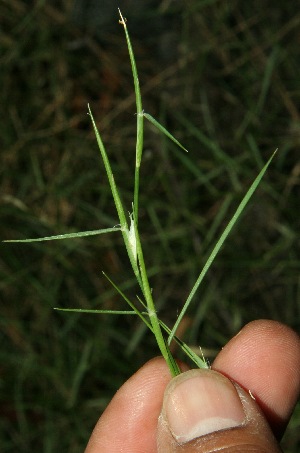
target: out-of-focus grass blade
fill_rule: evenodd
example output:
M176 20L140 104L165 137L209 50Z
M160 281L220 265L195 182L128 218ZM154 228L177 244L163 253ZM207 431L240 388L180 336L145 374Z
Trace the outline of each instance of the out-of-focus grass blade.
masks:
M80 385L82 382L83 378L89 367L91 353L92 351L93 341L91 337L86 343L79 357L78 364L72 377L71 384L69 391L69 396L67 404L67 408L73 408L77 401Z
M118 227L113 228L104 229L88 231L74 233L70 233L64 234L45 237L29 239L4 240L3 242L24 242L22 243L38 242L54 240L58 240L76 238L85 237L89 236L102 234L119 231L122 229Z
M163 133L171 140L182 149L187 152L189 151L172 135L172 134L168 132L166 128L163 126L149 114L144 112L143 111L143 116L151 123L160 131Z
M280 51L278 46L275 46L269 58L268 59L265 72L263 79L261 91L259 98L257 103L256 112L257 115L261 114L262 110L264 106L268 91L270 89L272 77L275 68L277 63L280 58Z
M275 155L277 151L277 149L273 154L269 160L257 176L239 205L236 211L223 232L220 237L212 251L199 276L186 301L180 313L168 338L168 344L170 344L185 313L188 308L190 303L203 279L214 260L224 242L250 199L260 182L271 162Z
M231 193L225 197L225 198L219 210L214 218L212 223L206 236L203 242L203 243L202 247L204 251L211 242L215 236L216 233L224 218L229 207L232 202L233 197Z

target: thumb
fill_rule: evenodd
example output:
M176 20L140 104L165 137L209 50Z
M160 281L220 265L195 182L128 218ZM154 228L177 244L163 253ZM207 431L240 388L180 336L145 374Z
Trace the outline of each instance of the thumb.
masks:
M159 453L211 453L215 452L238 453L277 453L282 452L271 430L256 402L250 394L218 372L210 370L191 370L174 378L168 385L164 395L163 407L159 419L157 444Z

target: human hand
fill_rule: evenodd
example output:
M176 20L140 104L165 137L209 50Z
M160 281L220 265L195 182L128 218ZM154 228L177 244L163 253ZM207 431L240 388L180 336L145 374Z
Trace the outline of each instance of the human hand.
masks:
M116 394L96 425L87 447L85 453L210 453L216 452L237 453L277 453L281 451L278 443L288 422L299 396L300 388L300 340L298 335L286 326L276 322L260 320L250 323L221 350L212 366L212 370L190 370L173 379L163 359L157 358L150 361L126 382Z

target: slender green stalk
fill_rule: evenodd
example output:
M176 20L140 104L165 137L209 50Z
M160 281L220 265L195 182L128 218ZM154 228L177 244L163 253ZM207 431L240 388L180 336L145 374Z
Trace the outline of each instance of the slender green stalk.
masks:
M135 251L137 255L142 285L143 293L147 304L147 308L150 320L155 337L160 350L168 365L173 376L175 376L180 373L179 368L172 355L165 341L163 336L153 300L145 264L142 249L138 228L139 200L140 172L140 168L143 150L144 119L139 81L135 58L125 20L119 8L120 22L124 28L128 48L131 64L134 83L137 113L137 129L136 150L135 173L133 211L131 219L130 234L130 239L131 249Z
M142 281L143 288L143 292L147 305L148 313L152 327L157 343L162 354L168 365L172 375L173 376L180 374L180 370L170 351L170 350L163 336L158 317L156 312L155 305L153 300L146 269L141 243L139 235L138 230L136 230L136 241L137 253L140 269L140 273Z

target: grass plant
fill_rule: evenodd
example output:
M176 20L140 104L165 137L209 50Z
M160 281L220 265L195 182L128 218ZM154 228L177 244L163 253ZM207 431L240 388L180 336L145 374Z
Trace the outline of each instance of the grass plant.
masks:
M126 315L133 314L138 315L155 337L159 349L169 367L171 375L176 377L180 372L179 367L169 348L171 343L174 339L186 354L198 367L207 368L207 363L205 359L197 356L185 343L176 336L176 332L200 285L227 237L236 223L259 184L276 153L273 154L257 176L241 201L231 219L213 248L206 262L181 309L172 330L158 317L157 308L153 298L147 269L145 261L139 228L139 221L140 171L143 153L144 133L144 118L164 134L185 152L188 152L173 135L162 125L149 114L144 112L135 58L125 19L119 9L120 21L124 28L130 60L135 90L137 125L134 182L132 212L127 211L122 201L121 197L106 149L89 106L88 108L100 153L104 164L119 221L119 226L98 230L64 234L33 239L13 240L6 242L23 242L27 243L54 240L77 238L120 231L122 235L132 269L141 290L144 301L138 296L139 308L134 302L130 301L117 285L107 276L106 277L120 295L132 309L132 311L79 309L73 308L59 310L83 313L89 313ZM168 334L167 340L164 336L163 331ZM129 218L125 213L129 212Z
M114 227L111 233L62 240L2 245L0 252L0 448L1 452L82 453L95 422L122 383L158 351L155 337L138 315L118 315L127 309L127 303L101 270L138 309L150 326L149 315L139 300L146 302L129 260L109 185L86 108L89 104L105 145L130 229L133 209L137 111L130 64L122 26L118 25L117 3L79 0L55 2L16 0L0 3L1 88L0 219L1 239L49 237ZM198 355L200 344L205 357L210 360L246 323L264 317L281 321L300 333L299 160L299 86L300 76L298 34L300 19L297 2L277 2L253 0L246 2L224 2L196 0L181 2L131 0L125 13L138 69L144 110L170 131L190 153L186 153L144 116L144 140L140 182L138 225L146 267L159 320L169 329L162 332L166 342L187 298L214 247L245 194L275 148L280 149L236 226L226 239L197 290L175 334ZM300 413L298 405L281 446L286 453L300 452ZM53 307L114 311L115 315L53 311ZM174 340L170 345L172 355L192 363Z

